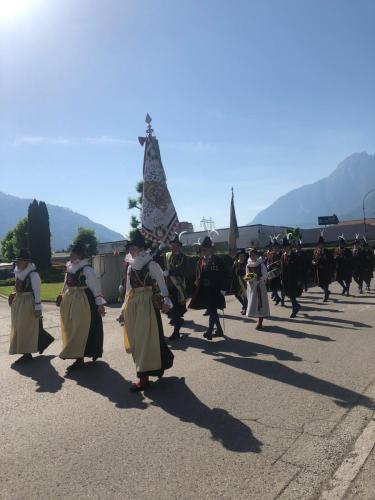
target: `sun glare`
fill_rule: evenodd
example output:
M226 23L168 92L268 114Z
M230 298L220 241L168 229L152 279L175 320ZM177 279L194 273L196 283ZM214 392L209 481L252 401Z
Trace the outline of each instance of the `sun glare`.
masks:
M0 0L0 20L9 20L20 15L24 14L32 4L35 0Z

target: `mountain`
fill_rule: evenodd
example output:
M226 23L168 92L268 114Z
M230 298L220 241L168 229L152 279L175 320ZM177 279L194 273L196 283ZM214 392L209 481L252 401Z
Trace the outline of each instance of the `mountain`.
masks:
M53 205L47 204L50 220L50 225L52 236L52 249L57 250L66 249L70 244L80 226L94 229L97 237L100 242L114 241L124 239L124 236L100 224L94 222L88 218L69 209ZM0 241L8 231L14 227L18 221L27 215L28 206L32 200L20 198L0 192Z
M311 184L295 189L280 197L267 208L258 213L251 224L257 223L275 225L300 226L317 226L317 216L331 215L336 214L340 220L360 218L363 216L362 203L364 195L375 186L375 156L364 152L353 154L340 163L337 167L329 176ZM373 217L375 208L375 196L370 195L366 202L366 217Z

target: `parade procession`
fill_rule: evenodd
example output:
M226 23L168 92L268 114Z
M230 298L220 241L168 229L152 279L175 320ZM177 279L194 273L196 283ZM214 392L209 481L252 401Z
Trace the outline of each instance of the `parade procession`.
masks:
M315 248L305 248L299 236L291 232L271 235L269 243L265 248L236 248L238 231L233 192L230 207L229 254L218 253L215 248L215 232L208 230L206 236L195 244L193 255L184 253L183 233L177 234L179 222L162 163L158 141L151 126L151 117L146 115L147 135L138 139L144 150L143 173L143 204L140 225L126 242L122 268L123 276L117 276L121 287L121 306L117 321L122 331L124 352L131 356L137 378L129 387L131 392L141 392L152 387L151 380L160 379L177 363L172 350L180 348L191 333L187 322L190 311L202 311L202 320L206 323L201 337L207 342L230 342L231 331L225 329L225 312L227 299L238 301L238 321L243 317L243 328L251 342L253 329L246 319L256 318L254 329L266 334L271 321L277 324L279 308L287 309L291 320L304 316L304 307L301 301L311 288L318 287L314 304L328 304L332 299L331 285L336 282L342 289L341 295L347 297L370 294L374 267L374 252L363 235L356 234L354 241L347 242L344 234L337 234L337 245L333 248L327 248L323 229L317 236ZM101 291L100 281L87 257L87 249L84 241L77 240L71 248L62 290L55 300L60 312L61 350L59 357L63 360L74 360L67 368L67 373L85 369L86 361L91 359L93 363L106 355L103 349L105 334L103 323L107 308L117 306L107 303ZM41 296L41 279L29 250L22 248L14 263L15 287L8 299L11 313L10 355L20 355L15 364L31 363L36 354L42 355L55 339L44 329Z

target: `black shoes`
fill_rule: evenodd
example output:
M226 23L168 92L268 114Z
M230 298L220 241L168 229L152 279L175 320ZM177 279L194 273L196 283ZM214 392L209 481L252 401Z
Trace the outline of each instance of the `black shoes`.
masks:
M216 329L215 333L213 333L211 337L213 338L220 337L224 337L224 333L222 329L220 328L221 329Z
M208 340L212 340L212 330L207 330L203 335L203 337L207 339Z
M179 330L175 329L172 334L169 338L169 340L179 340L181 338L180 335Z

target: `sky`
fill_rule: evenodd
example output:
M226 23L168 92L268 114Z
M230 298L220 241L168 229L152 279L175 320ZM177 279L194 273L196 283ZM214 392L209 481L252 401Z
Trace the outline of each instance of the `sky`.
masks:
M170 191L180 219L192 222L198 231L202 217L212 217L217 228L229 226L230 191L233 185L238 223L244 225L283 193L331 174L338 163L354 152L375 152L375 2L371 0L101 0L0 0L0 191L22 197L35 198L70 208L123 234L128 233L130 215L126 204L142 174L143 150L136 139L145 133L145 115L149 112L159 144Z

